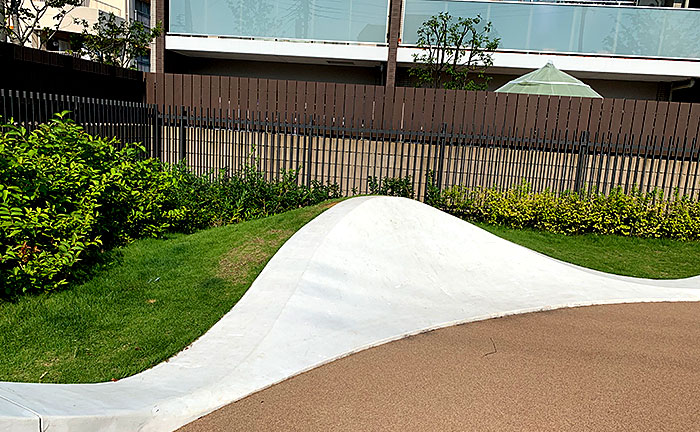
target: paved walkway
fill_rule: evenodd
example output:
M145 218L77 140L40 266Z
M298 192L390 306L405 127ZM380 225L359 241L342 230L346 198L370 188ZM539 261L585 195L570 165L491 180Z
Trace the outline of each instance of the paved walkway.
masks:
M699 431L700 424L700 303L650 303L644 304L595 306L512 316L442 329L376 347L320 367L238 401L182 428L179 432L289 431L585 431Z
M508 242L415 200L385 197L359 197L342 202L328 210L296 233L275 255L236 306L188 349L154 368L114 383L67 385L0 382L0 431L24 432L51 431L171 431L221 407L295 375L354 352L431 329L505 315L580 305L652 301L700 301L700 277L664 282L613 276L568 265Z

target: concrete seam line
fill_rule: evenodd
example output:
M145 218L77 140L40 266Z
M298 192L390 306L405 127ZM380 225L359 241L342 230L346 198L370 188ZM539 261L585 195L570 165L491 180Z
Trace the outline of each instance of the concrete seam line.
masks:
M31 413L37 417L39 422L39 431L37 432L43 432L42 422L42 418L40 414L30 408L27 407L19 403L12 400L7 397L0 394L0 399L2 399L9 403L14 405Z

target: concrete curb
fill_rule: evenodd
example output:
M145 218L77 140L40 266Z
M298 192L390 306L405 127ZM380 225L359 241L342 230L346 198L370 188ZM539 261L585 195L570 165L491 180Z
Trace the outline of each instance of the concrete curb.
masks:
M413 334L450 325L513 314L580 305L652 301L700 301L700 278L659 281L612 276L563 263L500 239L476 227L413 200L384 197L364 197L348 200L334 206L296 233L272 259L237 305L188 349L152 369L114 383L60 385L0 382L0 431L170 431L231 402L310 369L361 350Z

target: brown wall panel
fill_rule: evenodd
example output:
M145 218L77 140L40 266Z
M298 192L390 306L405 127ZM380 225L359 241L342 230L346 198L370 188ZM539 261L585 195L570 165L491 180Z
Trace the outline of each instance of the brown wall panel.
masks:
M198 106L237 113L247 116L259 111L271 118L279 116L290 121L303 121L304 115L315 117L318 126L329 126L344 121L347 127L362 125L376 129L439 132L446 124L449 131L490 135L495 139L511 143L534 134L543 143L550 140L578 141L585 131L591 141L597 140L599 152L601 144L610 145L612 150L624 144L637 149L656 138L660 145L661 137L682 136L679 142L697 139L699 126L696 104L615 99L596 99L542 96L416 88L386 88L381 86L209 76L168 74L145 74L145 99L167 105Z
M227 118L231 116L230 90L230 77L222 76L220 81L221 97L221 105L222 111L226 114Z
M165 84L164 88L165 92L164 99L164 103L167 105L174 105L174 92L175 94L174 85L174 78L173 74L165 74Z
M197 108L201 107L202 103L201 104L203 91L202 80L202 76L196 75L192 75L192 106Z
M218 75L211 78L210 89L210 106L213 110L218 111L221 107L222 102L221 99L222 94L220 84L221 86L221 79Z

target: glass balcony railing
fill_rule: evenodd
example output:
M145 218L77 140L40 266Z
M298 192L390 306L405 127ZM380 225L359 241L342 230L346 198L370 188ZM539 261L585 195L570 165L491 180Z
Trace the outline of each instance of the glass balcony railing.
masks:
M501 38L500 48L507 50L615 55L669 58L683 58L700 59L700 10L687 9L657 8L590 5L548 4L533 2L414 0L406 0L402 44L411 45L416 43L418 27L429 17L443 11L449 12L452 16L473 17L480 14L484 20L493 22L493 35Z
M281 39L295 39L327 41L386 43L388 4L388 0L170 0L170 33Z

